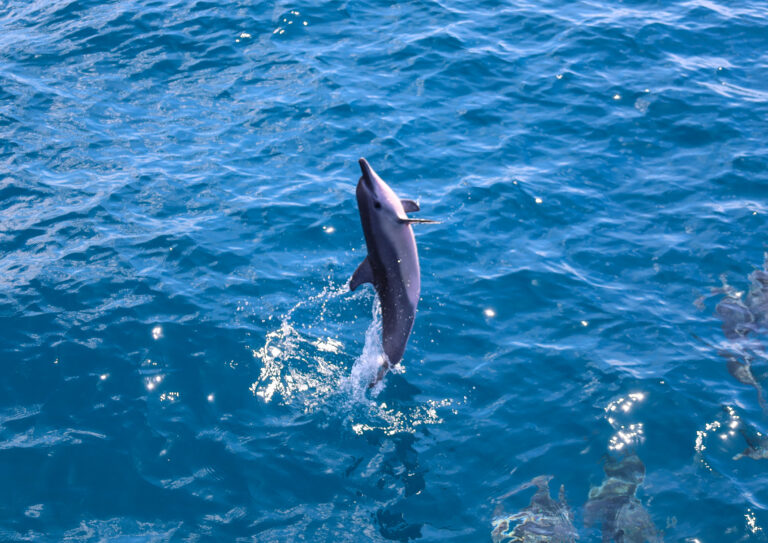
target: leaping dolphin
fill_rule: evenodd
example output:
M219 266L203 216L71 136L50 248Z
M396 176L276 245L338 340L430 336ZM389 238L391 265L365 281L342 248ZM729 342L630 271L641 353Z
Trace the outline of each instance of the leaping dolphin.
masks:
M382 345L387 358L371 386L378 382L390 367L400 362L412 329L420 293L420 267L415 239L411 223L435 223L436 221L409 218L405 213L419 211L419 205L412 200L400 199L388 185L381 179L363 157L359 161L362 173L356 188L356 196L368 254L356 270L348 284L351 292L363 283L372 283L380 300L382 315Z

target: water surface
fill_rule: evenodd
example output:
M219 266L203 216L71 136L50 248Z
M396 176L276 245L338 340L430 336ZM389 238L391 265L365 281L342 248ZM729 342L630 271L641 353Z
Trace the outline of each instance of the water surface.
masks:
M760 456L768 421L760 400L767 373L759 289L749 275L763 267L768 206L768 9L764 3L674 2L340 2L72 1L32 2L11 0L0 9L0 536L8 540L241 541L488 541L501 520L532 518L534 492L548 481L551 504L581 540L763 542L768 528L766 459ZM343 287L366 252L353 195L363 155L402 197L419 200L422 216L443 222L416 228L422 267L422 300L402 369L371 395L361 383L377 353L375 300L369 287L351 295Z

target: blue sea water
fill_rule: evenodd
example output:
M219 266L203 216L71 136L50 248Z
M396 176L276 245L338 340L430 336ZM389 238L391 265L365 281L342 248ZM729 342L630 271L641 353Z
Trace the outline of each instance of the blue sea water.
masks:
M768 4L756 0L475 2L434 0L395 2L19 1L0 2L0 539L11 541L480 541L765 542L768 525L768 416L760 404L768 373L761 284L768 200ZM346 293L345 283L366 253L354 195L362 155L401 197L419 200L422 216L443 222L415 227L422 267L422 299L401 370L388 375L382 390L366 391L366 378L377 356L379 327L372 289ZM559 507L564 531L556 536L547 515ZM550 510L531 496L549 482Z

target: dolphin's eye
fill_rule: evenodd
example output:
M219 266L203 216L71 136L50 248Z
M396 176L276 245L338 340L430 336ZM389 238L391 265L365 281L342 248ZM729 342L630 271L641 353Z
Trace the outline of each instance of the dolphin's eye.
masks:
M374 201L374 207L377 209L381 209L381 203L378 201Z

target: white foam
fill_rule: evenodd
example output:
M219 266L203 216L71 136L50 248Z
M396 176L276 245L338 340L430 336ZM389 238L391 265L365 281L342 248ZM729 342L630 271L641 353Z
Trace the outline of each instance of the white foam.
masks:
M414 433L419 426L443 423L437 411L457 405L452 399L428 400L424 403L408 406L390 406L376 399L384 387L386 379L370 388L386 358L381 341L382 318L378 299L371 296L371 289L359 289L354 293L349 293L346 283L338 286L330 282L319 293L299 302L279 319L280 326L268 333L262 346L251 351L259 364L259 377L250 385L251 393L265 403L296 407L305 413L324 412L344 420L344 424L358 434L370 431L381 431L389 435L404 432ZM350 353L344 351L344 339L351 323L334 318L342 307L361 299L372 300L372 319L366 331L363 350L349 368ZM390 372L403 373L402 365L397 365Z
M370 384L375 381L380 369L387 361L381 341L381 310L379 300L375 297L372 309L372 321L365 334L365 343L361 355L357 358L347 379L342 383L342 387L348 391L351 399L359 401L366 401L366 393L369 389ZM379 381L374 387L370 388L371 396L376 397L383 388L383 381Z

